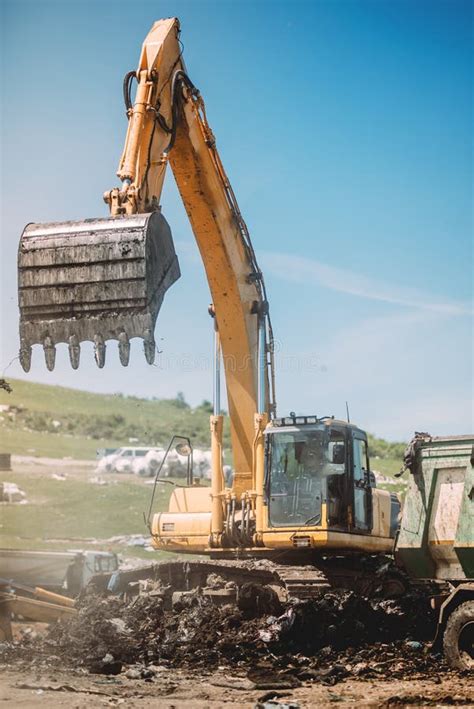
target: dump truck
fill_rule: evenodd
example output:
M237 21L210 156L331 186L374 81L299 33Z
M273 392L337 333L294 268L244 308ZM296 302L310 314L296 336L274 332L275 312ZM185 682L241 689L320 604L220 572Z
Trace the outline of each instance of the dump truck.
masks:
M410 479L405 499L399 533L395 547L395 558L412 582L435 581L439 591L432 599L433 608L438 611L438 625L434 643L434 649L442 649L451 664L460 669L474 669L474 435L446 437L432 437L426 434L417 434L409 446L405 456L406 466L410 471Z

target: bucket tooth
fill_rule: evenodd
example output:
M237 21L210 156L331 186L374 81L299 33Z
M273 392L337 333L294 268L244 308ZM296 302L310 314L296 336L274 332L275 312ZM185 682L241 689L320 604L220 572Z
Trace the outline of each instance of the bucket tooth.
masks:
M181 275L170 229L161 211L78 221L26 225L22 235L18 255L18 287L20 314L20 347L43 345L46 336L51 338L51 345L64 343L68 346L71 364L75 370L81 356L76 346L89 341L95 342L95 358L99 368L105 365L105 343L109 340L119 340L121 363L127 365L129 358L129 342L149 331L151 335L145 351L148 362L153 361L153 331L166 292ZM27 350L21 357L25 371L30 364ZM77 336L77 343L69 338ZM120 340L121 333L126 333Z
M21 343L19 354L20 363L22 367L25 372L29 372L31 365L32 347L24 343Z
M56 354L56 348L51 337L48 334L43 341L43 350L44 350L46 366L49 371L53 371L54 370Z
M106 346L103 336L100 334L96 334L94 337L94 355L96 363L99 368L103 368L105 364Z
M144 333L143 337L144 341L144 351L146 360L148 364L152 365L155 359L156 345L152 332L148 328Z
M71 335L69 338L69 346L68 344L70 362L73 369L78 369L80 360L80 346L79 341L77 335Z
M119 353L120 361L123 366L128 366L129 362L130 354L130 342L127 333L123 330L119 335L118 339L119 343Z

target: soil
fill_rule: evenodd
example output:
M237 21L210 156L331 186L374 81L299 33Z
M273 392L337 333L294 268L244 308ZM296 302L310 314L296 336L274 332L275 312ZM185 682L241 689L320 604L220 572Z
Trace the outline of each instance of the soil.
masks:
M88 591L79 601L80 611L75 619L51 627L44 634L36 630L17 629L15 642L0 645L0 656L3 666L0 699L10 706L81 707L97 706L152 707L218 707L228 703L243 707L297 707L355 706L368 707L435 706L474 706L473 678L449 669L441 657L430 654L428 639L433 629L423 593L412 594L397 601L366 599L346 591L333 591L310 601L293 601L282 605L268 587L245 588L238 602L219 606L199 588L174 600L173 609L163 604L163 587L148 584L145 592L125 600ZM209 580L215 590L224 584L218 577Z
M90 675L76 669L39 671L7 667L0 672L0 700L6 707L25 708L42 706L49 709L60 707L80 708L121 706L125 708L181 709L192 707L203 709L232 705L247 709L255 709L259 704L277 708L283 705L297 705L302 709L334 707L413 707L474 706L471 681L444 671L428 678L423 674L406 679L359 679L347 678L333 688L314 681L307 681L297 688L285 690L268 690L246 689L242 675L242 687L236 687L241 676L225 668L212 673L178 669L164 669L152 679L129 679L125 675L113 676Z

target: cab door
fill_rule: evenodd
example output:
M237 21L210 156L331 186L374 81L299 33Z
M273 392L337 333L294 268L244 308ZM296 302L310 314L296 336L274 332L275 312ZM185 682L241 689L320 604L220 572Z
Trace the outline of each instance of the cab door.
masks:
M355 530L366 531L370 531L372 527L372 504L368 450L367 442L363 435L357 432L353 432L352 479L353 492L352 499L352 526Z

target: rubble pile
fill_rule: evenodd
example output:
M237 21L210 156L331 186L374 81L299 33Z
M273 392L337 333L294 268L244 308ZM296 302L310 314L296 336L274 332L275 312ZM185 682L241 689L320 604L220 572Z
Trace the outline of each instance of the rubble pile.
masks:
M199 668L210 670L227 665L245 670L252 681L257 681L259 674L291 676L291 681L312 680L333 684L348 676L371 677L383 676L402 677L440 667L440 659L434 659L423 649L433 630L427 613L426 600L421 594L405 596L397 601L367 599L348 591L334 590L310 601L292 601L283 605L271 588L250 583L241 588L237 602L218 605L198 589L181 595L169 609L163 601L162 590L159 583L127 601L111 596L101 596L88 592L81 601L80 612L75 618L53 626L45 638L4 650L5 659L32 659L40 664L54 661L98 673L117 674L122 671L139 678L151 673L156 666Z

